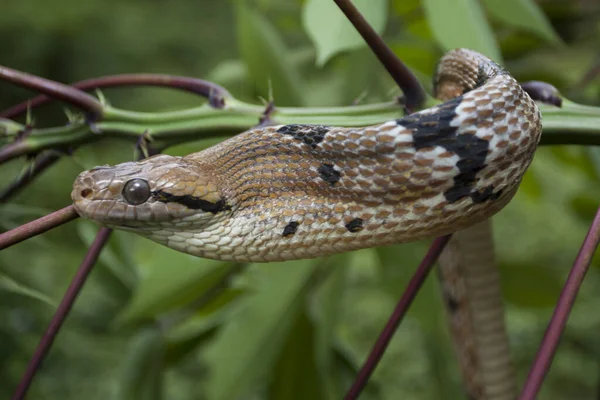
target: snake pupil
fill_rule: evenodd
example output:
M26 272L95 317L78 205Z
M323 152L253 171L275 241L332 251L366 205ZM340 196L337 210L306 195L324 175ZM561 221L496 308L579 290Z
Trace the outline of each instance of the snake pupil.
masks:
M134 205L138 205L143 203L147 201L150 196L150 188L148 182L145 180L136 178L129 181L125 184L122 193L123 197L128 204Z

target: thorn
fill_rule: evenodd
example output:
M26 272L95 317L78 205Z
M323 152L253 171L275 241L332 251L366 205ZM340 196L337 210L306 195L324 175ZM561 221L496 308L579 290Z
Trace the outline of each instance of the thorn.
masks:
M274 101L274 96L273 91L272 80L270 77L268 80L268 95L269 103L273 103Z
M30 102L28 102L27 105L26 122L25 120L26 125L31 125L32 127L34 123L32 114L32 110L30 104Z
M265 109L259 119L259 122L258 127L263 127L274 124L270 117L276 109L273 101L269 101L266 105Z
M70 125L76 123L78 118L77 114L76 114L69 109L67 108L63 108L63 110L68 120L68 124Z
M110 106L110 104L104 95L102 91L98 88L96 88L95 91L98 98L98 99L104 108L105 107Z
M159 153L160 152L154 149L149 145L155 140L151 136L150 130L145 130L139 137L136 144L134 152L134 158L138 159L143 158L147 158L151 156ZM135 150L139 151L143 157L138 157Z
M354 105L358 105L366 98L368 91L366 90L359 94L359 96L354 99L351 104Z

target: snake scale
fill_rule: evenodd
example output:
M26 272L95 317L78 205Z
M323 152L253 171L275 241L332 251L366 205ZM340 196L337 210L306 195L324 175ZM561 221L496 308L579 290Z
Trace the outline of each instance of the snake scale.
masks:
M94 168L78 175L72 193L74 205L80 215L110 227L134 232L174 249L201 257L246 262L262 262L310 258L363 248L406 242L443 235L464 229L487 219L500 210L510 201L532 159L541 135L541 116L536 104L507 71L481 54L467 49L455 49L442 56L434 77L434 95L444 103L419 112L374 126L354 128L296 124L260 127L247 131L200 152L181 157L158 155L141 161Z
M439 62L435 79L435 95L446 103L380 125L357 128L346 128L311 125L268 126L249 130L208 149L182 157L158 155L139 162L129 162L110 167L98 167L80 174L71 193L75 207L80 215L111 227L135 232L174 249L198 256L214 259L259 262L309 258L362 248L412 241L453 232L488 218L505 206L513 196L532 158L541 134L540 113L535 103L513 78L494 62L473 51L459 49L448 53Z

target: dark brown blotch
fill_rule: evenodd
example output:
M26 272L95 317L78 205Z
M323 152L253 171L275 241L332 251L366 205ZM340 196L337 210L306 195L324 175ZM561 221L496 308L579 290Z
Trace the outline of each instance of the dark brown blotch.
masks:
M341 173L335 169L334 164L322 163L317 170L323 180L333 186L341 179Z
M297 231L298 225L299 227L299 222L296 221L292 221L286 225L283 231L282 236L284 237L288 237L294 235Z
M360 231L364 229L363 223L363 219L359 218L355 218L345 225L345 226L349 232L355 233Z
M309 125L291 124L280 127L277 131L279 133L292 136L294 138L301 141L315 149L317 145L323 141L324 137L329 131L330 128L328 127L317 125Z

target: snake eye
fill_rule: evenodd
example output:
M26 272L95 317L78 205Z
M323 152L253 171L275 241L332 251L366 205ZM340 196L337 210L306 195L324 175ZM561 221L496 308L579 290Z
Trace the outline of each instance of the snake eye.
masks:
M149 185L147 181L142 179L132 179L125 184L122 193L122 195L126 202L132 205L138 205L143 203L147 201L150 196L150 189Z

